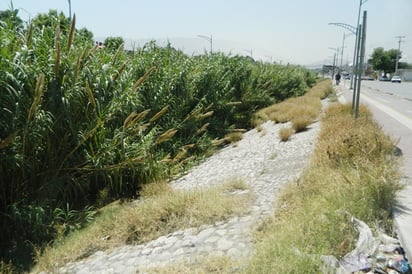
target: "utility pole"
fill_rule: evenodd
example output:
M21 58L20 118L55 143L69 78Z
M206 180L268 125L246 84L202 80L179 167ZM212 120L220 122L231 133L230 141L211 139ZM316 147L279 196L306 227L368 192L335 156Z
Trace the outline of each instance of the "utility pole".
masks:
M356 92L356 87L353 87L353 84L357 85L356 84L356 79L353 79L353 77L356 77L355 72L357 68L357 60L354 58L358 58L360 49L358 45L360 45L360 42L357 40L361 38L360 33L361 32L360 25L360 18L362 5L368 1L369 0L360 0L359 3L358 13L356 29L356 36L354 52L353 61L353 67L352 72L353 74L351 80L350 89L354 88L354 95Z
M396 36L397 39L398 37L398 49L396 57L395 74L399 73L398 72L398 67L400 56L401 50L400 52L401 43L405 41L403 41L401 40L405 38L405 36Z
M363 22L361 31L361 35L359 38L361 38L359 52L360 50L359 60L357 68L358 72L357 87L356 93L356 97L354 115L355 119L358 118L359 112L360 91L361 83L361 78L363 67L365 53L366 35L367 14L367 11L363 11Z

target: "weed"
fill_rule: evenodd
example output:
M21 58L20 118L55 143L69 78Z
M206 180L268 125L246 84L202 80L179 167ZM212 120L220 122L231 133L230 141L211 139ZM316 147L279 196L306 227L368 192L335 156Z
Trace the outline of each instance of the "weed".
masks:
M175 273L190 274L195 273L199 274L216 273L232 273L237 272L247 263L235 260L234 260L226 256L215 256L217 257L212 256L210 257L197 257L184 260L178 263L174 263L170 265L164 267L160 267L145 269L148 273L163 274Z
M279 130L279 136L280 140L284 142L289 140L292 135L293 135L294 131L293 129L285 127L284 127Z
M248 188L241 179L234 179L222 185L207 189L203 191L172 191L166 183L154 183L143 187L142 193L143 199L137 202L120 203L116 202L101 209L96 221L88 227L80 231L75 231L68 236L59 240L52 246L47 247L37 259L36 270L57 271L57 267L62 267L65 263L89 256L99 250L103 250L126 244L140 244L177 230L211 223L234 216L244 215L249 212L253 198L252 194L248 193L241 195L226 195L232 191Z

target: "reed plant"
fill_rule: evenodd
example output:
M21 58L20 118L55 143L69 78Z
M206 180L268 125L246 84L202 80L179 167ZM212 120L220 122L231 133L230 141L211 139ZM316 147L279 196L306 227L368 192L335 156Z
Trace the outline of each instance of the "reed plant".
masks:
M118 199L137 198L141 187L150 182L168 178L225 143L224 137L228 130L249 129L252 116L256 110L287 98L303 94L314 82L314 74L298 66L283 66L256 62L248 58L217 53L206 56L188 56L169 45L161 48L152 41L139 49L127 53L121 46L110 50L95 46L88 30L76 28L76 16L71 21L61 13L53 11L36 17L26 28L15 28L9 24L0 21L0 220L0 259L7 262L11 259L18 267L30 268L32 251L61 236L86 225L92 218L94 209ZM77 213L81 218L67 217Z

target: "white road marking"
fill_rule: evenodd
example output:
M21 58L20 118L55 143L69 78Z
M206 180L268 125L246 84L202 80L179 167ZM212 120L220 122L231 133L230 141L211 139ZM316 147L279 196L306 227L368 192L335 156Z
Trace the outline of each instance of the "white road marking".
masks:
M384 105L377 101L372 99L364 94L360 96L363 100L367 101L386 113L387 114L402 124L412 130L412 119L409 118L401 113L400 113L389 107Z

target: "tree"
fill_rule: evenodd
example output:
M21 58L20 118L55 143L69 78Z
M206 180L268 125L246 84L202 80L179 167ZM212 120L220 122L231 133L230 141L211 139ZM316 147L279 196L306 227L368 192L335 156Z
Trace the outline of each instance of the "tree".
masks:
M91 43L93 43L93 36L94 36L92 32L86 28L82 28L78 30L77 29L77 34L83 39L90 42Z
M70 29L70 20L63 13L63 12L58 13L58 11L56 10L48 10L50 11L46 14L40 14L34 18L32 22L34 27L36 27L40 29L44 28L48 28L52 30L54 33L54 31L58 25L62 33L67 33Z
M107 37L104 42L105 47L109 50L114 52L115 51L123 44L124 44L124 39L121 37Z
M396 49L391 49L386 51L381 47L377 47L379 48L375 48L372 54L372 58L368 60L368 64L372 65L375 70L380 70L384 71L385 75L387 73L391 73L395 71L396 57L397 59L398 50ZM399 59L401 59L401 55L399 53Z
M5 22L16 29L22 29L23 27L23 22L21 18L19 17L18 16L18 9L10 9L8 10L0 11L0 21L4 21Z

